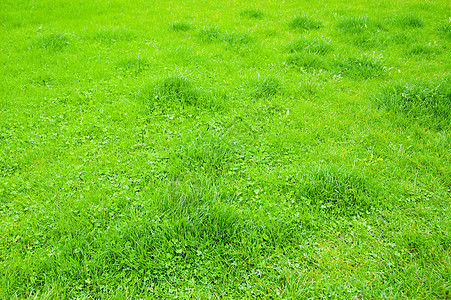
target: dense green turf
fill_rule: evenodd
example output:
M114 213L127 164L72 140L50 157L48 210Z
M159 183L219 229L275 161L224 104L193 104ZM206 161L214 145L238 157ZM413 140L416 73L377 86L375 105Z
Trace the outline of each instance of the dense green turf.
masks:
M0 10L0 299L155 299L247 299L251 298L274 299L449 299L451 295L451 145L450 141L451 107L451 8L448 1L328 1L319 3L300 1L124 1L2 0Z

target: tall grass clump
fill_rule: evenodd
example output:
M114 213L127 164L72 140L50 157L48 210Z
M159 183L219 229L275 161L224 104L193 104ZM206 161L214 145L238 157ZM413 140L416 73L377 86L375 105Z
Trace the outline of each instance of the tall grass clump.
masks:
M187 31L191 29L191 25L188 23L180 21L175 21L177 22L174 22L169 25L169 29L176 32L183 32Z
M148 105L153 108L169 108L191 106L196 106L201 104L203 96L199 89L197 89L190 78L183 74L175 74L177 75L168 76L146 86L143 90L141 96Z
M391 22L392 23L397 26L403 29L408 28L419 28L424 27L424 22L420 17L414 16L400 16L392 19Z
M116 65L119 71L123 72L125 74L132 75L136 75L148 69L149 69L150 65L149 61L147 59L139 58L126 58L118 61Z
M305 30L318 29L322 27L322 23L316 20L302 15L297 15L299 16L294 17L288 24L291 29L301 30Z
M337 27L342 32L350 34L357 34L365 32L372 32L383 29L383 24L379 21L370 19L366 17L362 17L347 17L342 19L338 22Z
M298 202L304 205L308 208L309 206L315 210L339 216L351 216L365 213L368 211L372 211L377 208L376 199L376 190L371 182L361 173L357 171L350 171L331 166L319 166L306 171L305 173L288 179L288 186L294 189L294 194Z
M206 27L202 29L201 29L198 34L199 39L203 42L210 42L219 41L223 39L223 35L225 34L216 27Z
M328 61L319 55L315 54L307 53L296 53L289 56L288 57L286 62L287 66L297 69L313 70L328 69L329 65Z
M251 96L255 98L261 98L274 96L281 92L283 88L283 85L277 77L269 75L262 78L260 78L250 81L247 86Z
M451 40L451 23L445 23L447 24L442 24L438 26L437 31L440 36L449 40Z
M385 86L380 93L374 97L382 107L395 113L400 114L410 120L416 120L422 124L431 128L435 128L439 130L444 129L449 129L451 122L451 77L427 82L413 81L415 82L401 82Z
M366 56L362 56L357 58L348 58L341 61L337 61L335 64L335 67L338 73L344 76L356 79L367 79L376 77L380 77L386 74L386 69L381 62L372 58Z
M240 10L239 16L251 19L259 19L263 18L263 12L257 9L245 9L241 11Z
M288 52L293 53L310 53L314 54L325 55L333 51L333 45L328 42L318 39L314 39L310 40L306 39L299 39L289 44L287 48Z
M233 32L228 32L223 35L223 41L232 46L237 46L235 47L243 46L247 45L254 41L254 37L248 32L243 32L239 33Z
M46 34L39 37L32 43L31 48L40 48L45 50L56 51L62 50L64 48L69 45L71 41L71 37L69 34L63 33L48 33L50 34Z
M175 168L175 175L188 172L206 172L210 174L214 173L218 175L226 170L226 166L232 162L235 154L234 146L228 135L223 130L210 129L205 130L201 130L190 133L183 137L180 145L175 148L171 161L172 161L171 167Z

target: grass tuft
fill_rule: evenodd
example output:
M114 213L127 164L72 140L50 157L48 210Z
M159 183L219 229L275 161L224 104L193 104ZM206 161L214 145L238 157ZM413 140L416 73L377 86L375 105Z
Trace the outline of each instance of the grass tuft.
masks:
M149 69L150 65L149 61L147 59L137 58L125 58L127 59L122 59L118 61L116 67L117 65L118 71L119 70L126 74L132 75L136 75L148 69Z
M188 23L179 21L175 21L177 22L174 22L169 25L169 29L176 32L183 32L187 31L191 29L191 25Z
M371 32L383 29L382 23L365 17L348 17L342 19L338 22L337 27L341 32L352 34L357 34L362 33L367 31L371 31Z
M326 60L322 57L316 54L304 53L300 54L298 53L296 54L290 55L287 59L286 64L291 67L293 67L299 69L305 69L310 70L315 69L319 70L320 69L328 69L328 64Z
M222 40L224 34L216 27L207 27L202 29L201 29L198 34L199 39L204 42L213 42Z
M64 48L70 44L71 38L69 34L57 33L51 33L39 37L33 42L31 47L34 48L40 48L45 50L56 51L62 50Z
M361 174L356 172L352 172L329 166L321 166L307 172L300 177L294 185L295 190L294 194L297 200L304 205L312 205L314 209L340 216L351 216L364 213L371 211L377 208L375 204L375 192L367 178Z
M445 38L449 40L451 40L451 23L445 23L447 24L442 24L438 26L437 31L441 37Z
M328 42L318 39L309 40L305 39L300 39L296 41L291 43L287 48L288 51L292 53L308 53L313 54L324 55L329 53L333 51L333 46Z
M318 29L322 27L322 23L311 18L304 16L300 15L295 17L288 23L289 27L293 29L304 30Z
M191 79L183 74L176 74L178 75L169 76L155 82L145 87L142 93L142 95L147 103L153 105L163 108L176 107L190 106L198 104L201 98L200 92L194 85Z
M428 44L413 44L406 52L406 54L410 55L414 55L428 57L433 54L438 53L437 49L436 49L432 46Z
M248 32L245 32L241 33L227 33L223 35L223 41L233 46L244 46L254 41L254 37L249 33Z
M248 83L248 88L252 97L257 98L262 98L274 96L281 92L283 88L283 86L279 79L274 76L270 75L263 78L259 78Z
M239 16L251 19L262 19L264 15L263 12L257 9L245 9L241 11L240 10Z
M382 107L395 113L401 114L411 120L417 120L421 123L431 128L442 129L449 129L451 117L451 79L450 77L430 82L402 82L388 85L382 89L383 90L374 97Z
M419 28L424 27L424 21L420 18L416 16L400 16L393 19L392 22L394 24L401 28Z
M357 58L348 58L342 61L338 61L334 64L337 70L341 75L356 79L367 79L376 77L380 77L386 74L386 69L382 64L382 63L374 59L364 56Z

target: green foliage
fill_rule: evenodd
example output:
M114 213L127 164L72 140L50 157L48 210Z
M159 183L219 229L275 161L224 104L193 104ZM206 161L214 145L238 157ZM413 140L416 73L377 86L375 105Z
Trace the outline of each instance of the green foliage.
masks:
M0 299L381 299L448 299L451 260L450 157L449 5L442 0L432 2L356 3L327 0L320 6L305 2L249 1L69 1L3 1L0 7Z
M253 80L248 83L247 87L252 97L257 98L271 97L276 95L282 91L283 87L282 83L280 81L277 77L269 75L264 77Z
M169 25L169 29L173 31L179 32L183 32L187 31L191 29L191 25L189 23L178 21L179 22L174 22Z
M447 24L442 24L438 26L437 30L440 36L449 40L451 40L451 23L445 23Z
M137 75L142 72L149 69L150 65L149 61L147 59L137 58L128 58L126 59L122 59L117 62L117 68L124 73L130 75Z
M441 130L449 129L450 125L451 111L451 81L449 77L430 82L403 82L392 84L387 86L376 96L376 100L385 108L397 114L402 114L410 120L416 120L424 125Z
M301 15L297 15L299 16L294 17L288 24L290 28L300 30L305 30L318 29L322 27L322 23L318 21L308 17Z
M53 51L57 51L61 50L67 46L70 45L71 40L71 36L69 34L55 33L51 33L49 34L43 35L38 38L34 40L31 47L34 48L40 48L46 50Z
M339 74L356 79L366 79L383 76L386 74L386 70L380 61L371 58L369 57L364 56L357 58L349 58L335 63L335 67L339 73Z
M243 17L251 19L262 19L264 15L263 12L257 9L245 9L241 11L240 11L239 15L242 17Z
M324 213L330 213L334 215L343 215L350 216L365 213L376 209L376 195L366 177L355 172L351 172L328 166L324 167L318 167L295 179L289 179L295 182L290 185L295 189L294 193L296 200L304 203L304 205L312 206L316 209Z
M424 27L424 21L420 18L416 16L400 16L393 19L392 22L397 26L404 29L407 28L419 28Z
M291 53L307 53L323 55L327 54L333 51L333 46L331 43L318 39L306 40L308 39L300 39L293 42L288 45L287 50Z
M367 18L368 17L346 17L348 18L343 18L338 22L337 27L342 32L350 34L357 34L365 32L372 32L384 29L384 27L380 21Z
M316 69L326 69L328 68L328 64L326 60L320 56L315 54L305 53L303 54L296 54L290 55L287 59L287 65L290 66L294 67L299 69L302 68L309 70Z

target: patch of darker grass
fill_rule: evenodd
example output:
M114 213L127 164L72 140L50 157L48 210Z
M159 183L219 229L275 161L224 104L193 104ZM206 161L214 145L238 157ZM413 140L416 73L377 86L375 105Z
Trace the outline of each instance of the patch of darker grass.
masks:
M445 39L451 40L451 23L445 23L447 24L442 24L438 26L437 30L438 34L443 38L447 38Z
M259 19L263 18L264 15L263 12L257 9L245 9L241 11L240 10L239 16L251 19Z
M177 22L174 22L169 25L169 29L176 32L183 32L187 31L191 29L191 25L188 23L180 21L175 21Z
M432 46L428 44L415 44L411 46L406 52L407 55L414 55L419 56L428 57L439 52L438 49L437 49Z
M327 61L322 57L320 55L307 53L298 53L290 55L287 59L286 64L291 67L293 67L299 69L313 70L314 69L328 69L329 65Z
M366 17L348 17L342 19L338 22L337 27L342 32L350 34L357 34L365 32L375 32L384 29L382 22L375 20L370 19Z
M293 177L288 180L289 184L293 190L295 197L297 201L322 212L343 216L351 216L365 213L374 210L376 206L375 200L376 192L371 182L363 174L356 171L348 171L336 167L326 166L320 166L307 171L299 177Z
M255 98L262 98L274 96L281 92L283 88L283 86L279 79L274 76L270 75L265 77L256 79L251 81L247 84L247 87L251 96Z
M57 51L61 50L70 44L71 38L69 34L63 33L49 33L51 34L46 34L39 37L32 43L31 48L40 48L46 50L53 51Z
M221 31L216 27L206 27L202 29L201 29L198 34L199 39L204 42L213 42L222 40L223 38L224 33Z
M185 135L181 144L174 150L171 166L172 174L178 176L185 172L205 172L210 174L214 173L218 175L225 171L228 164L232 162L235 156L235 152L232 141L223 130L215 128L209 128L205 130L201 130Z
M364 56L356 58L348 58L344 60L335 62L334 68L336 69L338 73L344 76L356 79L365 79L379 77L386 75L386 69L381 62L371 58Z
M132 75L136 75L146 70L150 67L150 63L147 59L139 58L125 58L127 59L122 59L118 61L116 67L117 65L118 70L126 74Z
M318 39L309 40L307 39L300 39L296 41L295 41L288 45L287 50L291 53L308 53L313 54L324 55L329 53L333 51L333 46L328 42Z
M158 110L156 111L178 110L190 107L192 108L221 109L224 98L219 92L206 92L199 88L197 86L194 80L183 74L175 74L177 75L168 76L146 85L141 92L140 97L150 110Z
M416 16L399 16L394 18L389 22L391 23L398 27L403 29L410 28L419 28L424 27L424 21L420 18Z
M380 93L375 96L375 100L384 108L397 114L400 114L409 120L416 120L426 126L440 130L450 128L451 112L451 77L447 77L429 82L422 82L418 81L410 82L401 82L385 86Z
M299 16L294 17L288 24L291 29L301 30L305 30L318 29L322 27L322 23L314 19L301 15L297 15Z
M254 41L254 37L249 33L247 32L243 32L239 33L231 32L232 33L227 33L223 35L223 41L233 46L244 46Z

